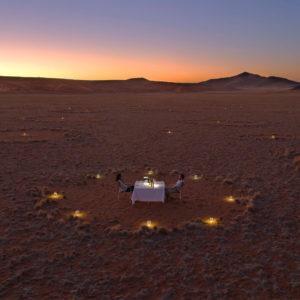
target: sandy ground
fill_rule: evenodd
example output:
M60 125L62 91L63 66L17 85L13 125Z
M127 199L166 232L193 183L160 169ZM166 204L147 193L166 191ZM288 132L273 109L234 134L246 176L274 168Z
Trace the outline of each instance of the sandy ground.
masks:
M0 185L0 299L300 299L300 236L299 232L300 210L299 172L300 168L300 93L233 93L167 94L31 95L0 95L0 146L1 162ZM174 183L181 172L187 175L181 201L177 194L165 203L131 203L129 193L122 193L119 200L114 179L116 172L121 172L125 180L132 183L141 178L152 170L156 179L165 181L168 186ZM214 216L219 222L217 226L206 225L202 220ZM52 201L47 198L54 192L62 193L62 199ZM157 226L151 229L141 226L149 219ZM71 218L76 209L83 213L82 217ZM228 203L224 199L231 194L236 202ZM198 175L200 180L194 180L194 175ZM100 180L94 177L100 173Z

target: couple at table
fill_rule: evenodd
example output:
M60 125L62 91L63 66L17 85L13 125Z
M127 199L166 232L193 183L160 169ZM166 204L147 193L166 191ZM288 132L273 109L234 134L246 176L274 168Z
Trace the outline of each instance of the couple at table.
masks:
M166 196L168 199L169 194L174 193L179 193L182 188L184 185L184 179L185 175L184 174L180 174L175 184L170 187L166 187L165 192L166 192ZM118 183L119 189L122 192L132 192L134 189L134 185L128 184L130 183L125 183L122 179L122 177L120 173L117 173L115 181Z

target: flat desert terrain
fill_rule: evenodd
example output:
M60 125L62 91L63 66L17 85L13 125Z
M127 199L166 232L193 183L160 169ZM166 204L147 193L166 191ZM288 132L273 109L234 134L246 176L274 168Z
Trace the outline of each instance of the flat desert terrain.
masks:
M203 92L199 93L133 93L0 95L0 158L1 162L0 183L0 299L230 299L300 299L300 179L300 94L295 92ZM164 203L131 203L130 193L121 193L119 199L114 175L120 171L125 181L133 183L147 174L170 185L175 183L179 173L185 173L185 184L181 199L175 194ZM213 225L204 223L207 218L216 218L217 224ZM59 199L50 199L53 192L58 192ZM148 220L155 226L149 228L145 225ZM233 202L225 201L231 195ZM74 212L80 210L77 217Z

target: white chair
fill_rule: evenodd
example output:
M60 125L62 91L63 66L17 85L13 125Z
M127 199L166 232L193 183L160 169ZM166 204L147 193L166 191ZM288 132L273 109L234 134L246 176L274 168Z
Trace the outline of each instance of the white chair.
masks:
M131 191L124 190L124 186L123 188L120 182L121 181L117 181L118 196L118 201L120 198L120 193L124 193L129 192Z

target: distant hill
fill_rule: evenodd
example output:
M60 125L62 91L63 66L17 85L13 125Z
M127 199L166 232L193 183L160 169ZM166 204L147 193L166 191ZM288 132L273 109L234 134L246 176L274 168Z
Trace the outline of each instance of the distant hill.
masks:
M10 77L0 76L0 93L110 93L125 92L132 93L171 92L191 92L214 91L228 91L251 90L264 90L277 91L300 90L300 83L283 78L275 77L265 77L258 75L245 72L235 76L210 80L197 83L177 83L157 81L151 81L144 78L134 78L126 80L77 80L63 79L41 78L19 77Z
M200 91L205 88L196 83L187 84L185 83L179 83L152 81L142 78L136 78L125 80L102 80L98 81L84 80L55 79L47 78L12 77L0 77L0 93L102 93L131 92L135 93L150 92L179 92Z
M285 90L290 90L300 84L297 82L293 81L283 78L271 76L269 77L264 77L256 74L252 74L247 72L242 73L235 76L231 77L217 79L213 79L200 83L203 85L212 90L272 90L276 91Z

